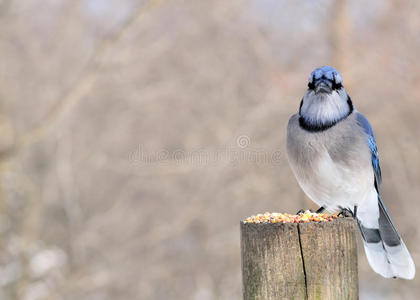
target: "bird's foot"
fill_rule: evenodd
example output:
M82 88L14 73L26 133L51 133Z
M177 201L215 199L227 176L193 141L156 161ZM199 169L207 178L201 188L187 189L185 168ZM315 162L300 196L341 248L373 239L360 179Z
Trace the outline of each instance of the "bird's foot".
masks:
M342 208L340 207L341 210L339 214L338 215L338 216L347 217L355 217L355 216L351 210L347 208Z
M358 206L356 205L355 204L353 212L354 218L357 218L357 210Z
M301 209L295 214L298 215L303 214L307 211L311 212L309 213L314 213L314 211L311 209L303 210L305 209ZM319 212L317 211L315 212L317 213Z

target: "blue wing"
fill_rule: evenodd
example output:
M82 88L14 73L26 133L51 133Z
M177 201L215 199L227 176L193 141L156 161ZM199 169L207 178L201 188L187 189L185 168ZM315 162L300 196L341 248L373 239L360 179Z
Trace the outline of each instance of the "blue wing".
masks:
M377 149L376 143L374 135L373 130L369 122L361 113L357 112L357 120L358 124L362 127L367 136L367 141L371 152L372 158L372 166L374 170L375 180L375 186L377 191L379 192L379 184L380 186L382 180L381 175L381 171L379 163L379 159Z

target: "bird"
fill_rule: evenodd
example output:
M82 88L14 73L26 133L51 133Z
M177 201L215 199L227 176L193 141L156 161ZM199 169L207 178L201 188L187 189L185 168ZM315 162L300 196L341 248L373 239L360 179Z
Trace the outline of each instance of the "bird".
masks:
M361 233L364 248L369 264L374 271L386 278L394 278L413 279L415 275L415 265L409 252L394 224L380 196L380 187L382 179L377 147L373 130L367 118L358 111L344 88L342 75L332 66L322 66L312 71L309 77L307 89L300 103L299 111L290 117L287 127L287 155L290 167L304 193L320 207L318 213L325 211L333 213L338 211L346 212L355 218Z

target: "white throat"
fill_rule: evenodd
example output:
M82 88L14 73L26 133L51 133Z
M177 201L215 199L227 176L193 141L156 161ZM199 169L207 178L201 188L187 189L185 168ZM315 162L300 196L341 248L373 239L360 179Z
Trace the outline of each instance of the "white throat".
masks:
M313 125L321 125L334 123L344 118L349 114L350 110L349 105L347 101L348 97L344 89L337 90L339 91L334 91L330 94L315 94L315 92L311 90L307 91L304 96L302 105L300 109L300 116L304 118L306 122L307 122Z

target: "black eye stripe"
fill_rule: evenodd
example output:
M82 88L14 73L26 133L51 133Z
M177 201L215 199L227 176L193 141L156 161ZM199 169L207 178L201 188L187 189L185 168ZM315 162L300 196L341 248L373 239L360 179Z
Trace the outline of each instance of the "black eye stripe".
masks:
M336 83L334 80L332 83L332 89L334 90L343 88L342 83ZM313 89L315 88L315 84L313 80L312 82L308 82L308 88L312 90Z
M308 83L308 88L312 90L313 89L315 88L314 82L313 81Z
M334 81L333 82L332 89L334 90L342 88L342 83L341 82L337 83Z
M332 84L332 89L335 90L341 89L343 86L341 81L337 82L337 74L335 73L333 73L332 79L331 79L325 75L327 74L321 74L320 76L316 76L316 74L313 74L312 77L308 83L308 89L312 90L315 89L315 82L319 81L320 80L327 80L331 82Z

